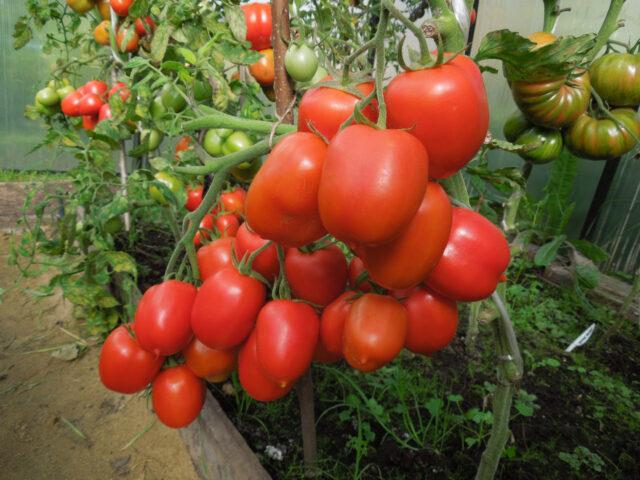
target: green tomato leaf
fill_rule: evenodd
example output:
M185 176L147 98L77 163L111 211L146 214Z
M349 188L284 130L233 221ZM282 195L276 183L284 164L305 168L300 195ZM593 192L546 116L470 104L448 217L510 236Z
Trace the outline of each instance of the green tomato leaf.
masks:
M156 170L160 171L169 169L172 165L171 162L166 159L162 157L153 157L155 158L149 160L150 165Z
M197 58L195 54L195 53L188 49L187 48L179 47L178 49L177 47L177 52L184 58L186 62L190 63L192 65L196 65L197 63Z
M588 34L575 37L571 36L558 38L555 42L536 49L535 43L515 32L506 29L488 33L483 39L475 59L477 61L495 59L503 61L505 77L511 81L537 81L566 75L584 62L586 56L595 44L595 34Z
M117 251L102 252L102 258L113 268L114 272L131 274L135 278L137 274L137 268L135 260L125 252Z
M139 18L144 17L148 15L150 9L149 0L137 0L130 6L128 14L129 18Z
M605 261L609 258L609 254L603 249L599 246L589 241L580 239L570 240L570 242L577 250L595 263L599 263Z
M238 44L227 41L222 41L219 46L221 52L227 61L235 64L250 65L260 60L262 55L258 52L251 50L249 50Z
M16 23L14 27L14 31L12 35L13 39L13 48L17 50L22 48L31 41L33 36L32 31L30 27L27 22L27 17L21 17Z
M597 267L589 263L579 263L575 265L575 269L576 277L580 286L587 289L594 289L598 285L600 278L600 273Z
M154 62L158 63L162 61L166 53L169 41L173 28L171 24L167 22L164 22L159 25L154 34L151 46L151 57Z
M238 5L225 5L225 16L230 29L235 39L243 43L246 39L247 28L244 13Z
M566 235L562 234L557 236L552 240L539 248L534 258L534 262L536 266L546 267L556 258L559 250L562 245L566 240Z

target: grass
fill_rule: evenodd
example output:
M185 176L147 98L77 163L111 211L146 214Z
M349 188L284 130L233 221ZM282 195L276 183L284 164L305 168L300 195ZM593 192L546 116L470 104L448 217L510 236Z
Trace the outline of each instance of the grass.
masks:
M70 178L66 172L43 171L29 170L22 170L0 169L0 182L40 182L62 180L66 180Z

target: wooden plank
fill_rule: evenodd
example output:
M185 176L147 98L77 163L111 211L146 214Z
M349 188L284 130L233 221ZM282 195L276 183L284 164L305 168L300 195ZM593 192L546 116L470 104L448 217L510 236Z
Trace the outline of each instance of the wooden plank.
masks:
M198 418L189 427L179 430L199 476L204 480L271 480L270 476L237 430L226 415L215 398L207 391L206 401L202 411Z

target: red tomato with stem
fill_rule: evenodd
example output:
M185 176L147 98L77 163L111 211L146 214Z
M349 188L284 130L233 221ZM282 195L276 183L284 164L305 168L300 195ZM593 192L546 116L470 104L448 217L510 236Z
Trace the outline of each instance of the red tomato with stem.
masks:
M118 16L122 17L126 17L128 14L130 6L133 4L134 0L110 0L111 7Z
M199 270L200 278L203 282L222 269L228 267L233 267L233 256L232 249L234 248L235 240L234 236L215 240L197 250L197 259Z
M197 338L208 347L218 349L229 349L235 347L243 342L252 330L259 312L266 300L266 290L264 285L259 281L251 277L244 275L234 268L224 268L207 279L199 289L193 307L191 317L191 326Z
M341 125L354 113L355 104L361 99L351 94L335 88L321 86L309 90L305 92L300 102L298 116L298 132L312 132L314 128L328 140L332 140L339 130ZM377 120L378 114L376 104L372 101L362 112L364 116L373 122ZM366 82L355 86L364 96L370 95L374 88L373 82ZM323 80L329 80L332 78L328 77Z
M133 26L129 25L118 29L116 36L116 43L118 47L121 52L131 53L137 51L139 44L139 39L140 39Z
M346 291L324 309L320 321L320 341L325 351L332 355L342 358L343 352L343 338L345 321L350 312L353 301L357 298L357 293L353 291Z
M257 250L269 241L249 229L246 222L240 226L236 235L235 253L238 260L241 260L245 255L249 256L253 252ZM279 270L279 265L276 244L274 243L256 256L252 265L252 269L257 272L269 281L273 281L278 276Z
M292 389L293 383L283 387L267 377L263 372L259 364L257 353L256 331L254 330L240 350L238 358L238 375L241 385L249 396L258 401L267 402L276 400L285 396Z
M198 231L196 233L193 241L196 248L201 246L203 239L210 240L211 236L210 232L214 231L215 219L215 214L209 213L204 216L199 225Z
M273 300L265 305L259 313L256 324L256 340L257 356L260 367L266 376L282 387L291 384L303 374L311 364L318 340L319 328L319 319L313 308L307 304L288 300Z
M238 217L234 214L224 214L218 216L215 221L215 226L221 237L235 237L238 231L240 224Z
M246 40L250 42L252 50L261 50L269 48L271 45L272 25L271 8L270 4L250 3L241 6L245 16L245 20L247 28Z
M203 185L192 187L187 187L187 199L185 204L185 208L189 211L195 211L199 207L202 202L203 194Z
M169 280L153 286L146 291L139 302L135 315L133 328L140 346L144 349L157 355L169 356L179 352L187 346L193 337L190 318L197 291L195 287L188 283L175 280Z
M288 136L278 143L253 179L246 198L246 218L252 229L264 237L289 246L301 246L325 236L326 231L321 221L318 209L318 191L327 148L325 144L318 136L308 133L295 133Z
M220 203L224 211L228 213L232 213L240 216L244 216L244 210L245 200L248 193L242 188L238 187L233 190L224 192L220 195Z
M504 273L510 261L510 252L508 243L503 233L492 223L481 215L471 210L457 207L453 209L452 226L448 242L441 258L434 269L424 282L431 289L452 300L469 302L481 300L490 296L499 282L504 280Z
M347 262L343 253L336 245L330 245L307 254L296 248L291 248L287 250L284 264L286 276L288 280L294 297L305 300L320 306L326 306L339 296L344 291L347 280Z
M141 37L143 37L154 32L156 28L156 24L150 15L145 17L139 18L135 20L135 25L136 33Z
M204 403L206 391L203 381L195 375L191 371L185 364L163 370L156 378L152 387L152 402L154 411L162 423L171 428L183 428L193 422L199 414Z
M235 368L237 356L237 349L222 350L212 349L203 344L195 337L183 352L182 351L187 366L196 376L214 381L224 381Z
M110 99L113 95L118 94L124 103L130 97L131 93L128 87L125 83L121 82L116 82L113 86L109 91L106 98Z
M458 322L458 315L457 306L455 302L425 288L413 289L402 302L408 313L408 320L405 347L412 352L425 355L430 355L445 348L455 336Z
M131 394L144 390L153 380L161 369L165 357L158 356L142 349L136 340L129 332L125 326L121 325L111 332L102 346L99 361L99 370L100 378L105 387L118 393Z
M77 90L78 91L82 92L83 95L90 94L96 95L102 99L107 93L108 89L108 85L104 82L97 80L92 80L87 82L84 86Z
M415 215L423 199L427 185L428 159L425 149L417 139L405 131L397 130L380 130L364 125L351 125L337 134L328 147L318 193L319 211L324 227L338 239L363 245L378 245L387 243L399 235Z
M369 292L373 289L371 282L366 279L362 280L366 269L363 262L359 257L355 256L351 260L349 264L348 271L349 284L352 289L364 292ZM366 277L369 278L368 271Z
M408 315L404 306L392 297L368 293L354 301L344 324L343 343L343 353L346 360L353 368L364 372L368 372L376 370L393 360L401 351L405 342L407 329Z
M442 255L448 240L451 228L452 210L451 204L445 191L438 183L430 182L424 195L422 203L412 220L399 236L387 244L375 247L364 247L356 249L372 279L377 283L388 289L402 289L417 285L424 280L433 269Z
M421 141L428 153L430 165L430 177L435 178L446 178L463 168L474 156L483 144L489 125L489 113L487 96L480 70L471 59L463 55L457 55L454 59L438 67L401 73L390 82L385 91L389 128L406 128Z

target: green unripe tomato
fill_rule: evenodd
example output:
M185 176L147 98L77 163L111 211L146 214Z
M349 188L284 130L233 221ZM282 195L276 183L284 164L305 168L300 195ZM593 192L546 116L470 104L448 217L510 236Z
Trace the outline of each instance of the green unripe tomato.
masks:
M212 100L213 90L209 82L205 80L195 80L193 86L194 92L194 96L195 100L201 102L208 101Z
M223 147L223 140L218 134L215 129L209 129L205 134L203 141L203 148L209 155L217 157L222 155Z
M241 182L250 182L254 177L259 170L262 165L261 158L257 158L249 162L245 162L236 167L232 168L230 172L235 179Z
M155 129L145 129L141 131L140 140L141 138L141 144L145 144L148 146L148 150L151 151L157 149L160 145L163 139L164 135L159 131Z
M167 172L162 171L156 173L154 177L156 181L161 183L167 187L174 195L178 196L184 189L184 185L181 180ZM152 184L149 188L149 192L152 199L158 203L163 204L167 204L168 200L165 196L162 190L155 185Z
M233 129L227 128L218 128L214 130L220 138L225 139L229 137L233 132Z
M123 230L124 226L124 222L120 216L116 216L109 219L103 224L103 228L104 232L113 235Z
M165 116L168 111L163 102L161 96L156 96L153 100L150 107L150 112L152 119L157 120L161 120Z
M60 97L54 88L50 87L46 87L38 91L35 98L36 102L46 107L52 107L60 103Z
M70 85L65 85L63 86L57 90L57 93L60 98L60 100L63 100L67 96L75 91L74 87Z
M222 154L225 155L245 150L253 145L253 142L249 136L245 132L239 131L235 131L230 135L226 138L222 146ZM248 168L248 161L247 166L244 168Z
M511 114L505 123L503 127L503 131L505 138L508 142L515 142L518 137L526 130L533 125L526 119L522 113L518 110Z
M319 66L316 72L311 80L307 82L296 82L296 88L299 89L305 88L313 85L321 81L330 74L328 72L323 66Z
M177 113L185 109L186 105L187 105L186 101L176 86L170 83L166 83L163 87L160 94L163 106L170 110L171 110Z
M35 105L37 112L43 115L49 116L53 115L59 111L59 106L57 105L50 106L46 106L36 101Z
M312 49L304 43L299 45L292 43L289 46L285 55L285 65L287 72L292 79L302 82L309 81L312 79L318 68L318 58Z
M540 143L540 145L528 151L518 153L522 158L534 164L543 164L548 163L556 159L562 151L563 147L563 141L561 132L556 130L546 129L542 127L531 127L518 136L515 143L519 145L525 145L535 143Z

